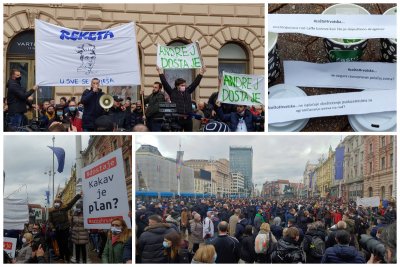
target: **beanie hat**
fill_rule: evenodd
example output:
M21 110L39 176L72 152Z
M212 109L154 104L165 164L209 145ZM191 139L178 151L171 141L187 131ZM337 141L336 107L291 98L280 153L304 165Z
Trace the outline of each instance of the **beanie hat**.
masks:
M230 132L228 125L222 122L217 121L213 121L206 124L203 130L203 132Z

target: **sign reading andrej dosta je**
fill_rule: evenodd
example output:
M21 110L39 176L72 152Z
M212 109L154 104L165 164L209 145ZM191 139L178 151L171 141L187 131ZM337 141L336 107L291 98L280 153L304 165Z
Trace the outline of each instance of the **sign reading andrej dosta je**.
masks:
M128 199L125 178L124 167L122 157L122 150L118 149L95 162L82 169L84 199L83 203L84 221L85 229L109 229L111 221L115 218L123 218L129 227L130 225L128 214L129 210Z
M181 46L165 46L158 44L157 51L157 67L164 69L197 69L202 68L202 60L200 51L198 46L196 42L187 45Z
M233 104L238 105L257 105L264 104L264 76L232 73L223 72L223 74L220 85L218 97L218 101L225 103Z
M55 25L39 20L35 20L35 41L36 83L40 86L90 86L92 78L98 78L102 86L133 85L137 85L141 84L138 52L136 42L136 34L134 22L121 25L113 28L96 31L88 31L76 29L71 29Z

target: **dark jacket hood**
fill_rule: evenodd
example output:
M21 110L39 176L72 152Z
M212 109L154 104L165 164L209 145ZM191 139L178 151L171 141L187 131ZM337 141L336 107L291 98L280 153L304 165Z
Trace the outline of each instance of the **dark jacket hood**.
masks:
M358 252L355 247L352 246L336 245L333 248L333 250L337 257L342 259L349 260L353 259L358 256Z
M171 225L168 223L159 223L154 225L146 227L145 230L147 232L155 233L158 234L162 234L166 232L167 230L171 228Z

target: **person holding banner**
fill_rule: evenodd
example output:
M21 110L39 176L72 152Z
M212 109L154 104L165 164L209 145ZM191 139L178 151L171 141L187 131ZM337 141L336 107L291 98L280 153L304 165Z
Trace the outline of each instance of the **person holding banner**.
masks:
M148 104L148 106L145 112L145 116L147 124L147 128L148 127L150 131L157 132L161 131L161 120L163 116L159 111L159 103L165 102L165 98L163 93L161 91L163 87L163 85L159 82L155 82L154 81L152 94L144 98L144 105ZM144 90L141 90L140 93L143 97L144 95ZM136 122L135 125L137 124Z
M95 120L104 114L104 110L100 105L100 97L104 94L100 88L99 89L100 84L100 80L97 78L93 78L91 82L91 88L84 91L82 95L81 101L84 105L85 111L84 109L82 124L83 122L83 130L87 132L90 131L95 131Z
M70 262L70 252L68 248L68 240L69 234L70 224L68 216L68 212L81 197L82 193L75 196L68 204L64 205L59 197L54 200L54 207L49 210L49 220L51 228L55 231L55 237L59 247L60 261Z
M11 131L12 130L23 125L24 113L27 112L27 103L28 99L38 88L37 84L31 89L27 91L21 85L21 79L22 79L20 71L16 69L12 69L10 73L10 78L6 86L8 90L7 93L8 115L8 125L12 127Z
M216 102L217 108L217 114L219 118L223 121L228 123L230 128L232 132L255 132L255 123L262 121L262 117L253 115L246 107L245 105L236 105L236 112L232 112L229 114L224 114L221 107L221 103L218 101Z
M126 222L122 218L116 218L111 221L111 226L110 230L107 235L107 240L103 251L102 258L102 263L123 263L123 256L124 246L126 242L127 242L131 235L130 231L127 226Z
M168 94L172 102L176 104L177 112L180 116L178 122L179 125L183 131L187 132L191 132L193 127L192 124L192 118L190 114L193 110L192 109L192 100L191 95L199 85L204 73L207 71L204 65L200 70L200 72L192 83L188 87L186 84L186 80L179 78L175 80L175 87L173 88L169 85L163 72L158 66L157 71L159 75L161 82L165 90Z

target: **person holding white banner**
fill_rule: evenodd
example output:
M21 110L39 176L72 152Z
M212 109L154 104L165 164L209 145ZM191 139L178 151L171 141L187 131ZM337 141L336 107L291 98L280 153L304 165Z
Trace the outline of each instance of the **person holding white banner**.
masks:
M15 128L22 126L24 117L24 114L27 110L27 103L28 99L38 88L37 84L31 89L27 91L26 89L21 86L21 79L22 79L20 71L16 69L12 69L10 73L10 78L7 84L7 96L8 112L8 116L7 120L9 125L12 129L9 130L15 131Z
M179 78L175 80L175 84L174 89L170 86L162 70L158 66L157 69L161 82L165 90L168 94L172 102L176 103L177 113L180 115L178 119L178 123L182 130L186 132L192 132L192 118L191 113L193 112L192 108L191 95L199 85L204 73L206 72L205 66L203 66L194 81L188 87L184 78Z
M82 118L83 130L86 132L91 131L95 131L95 120L104 114L104 109L100 105L100 97L104 94L100 88L99 89L100 84L100 80L97 78L93 78L91 81L91 88L84 91L82 95L81 101L84 105L83 120Z

